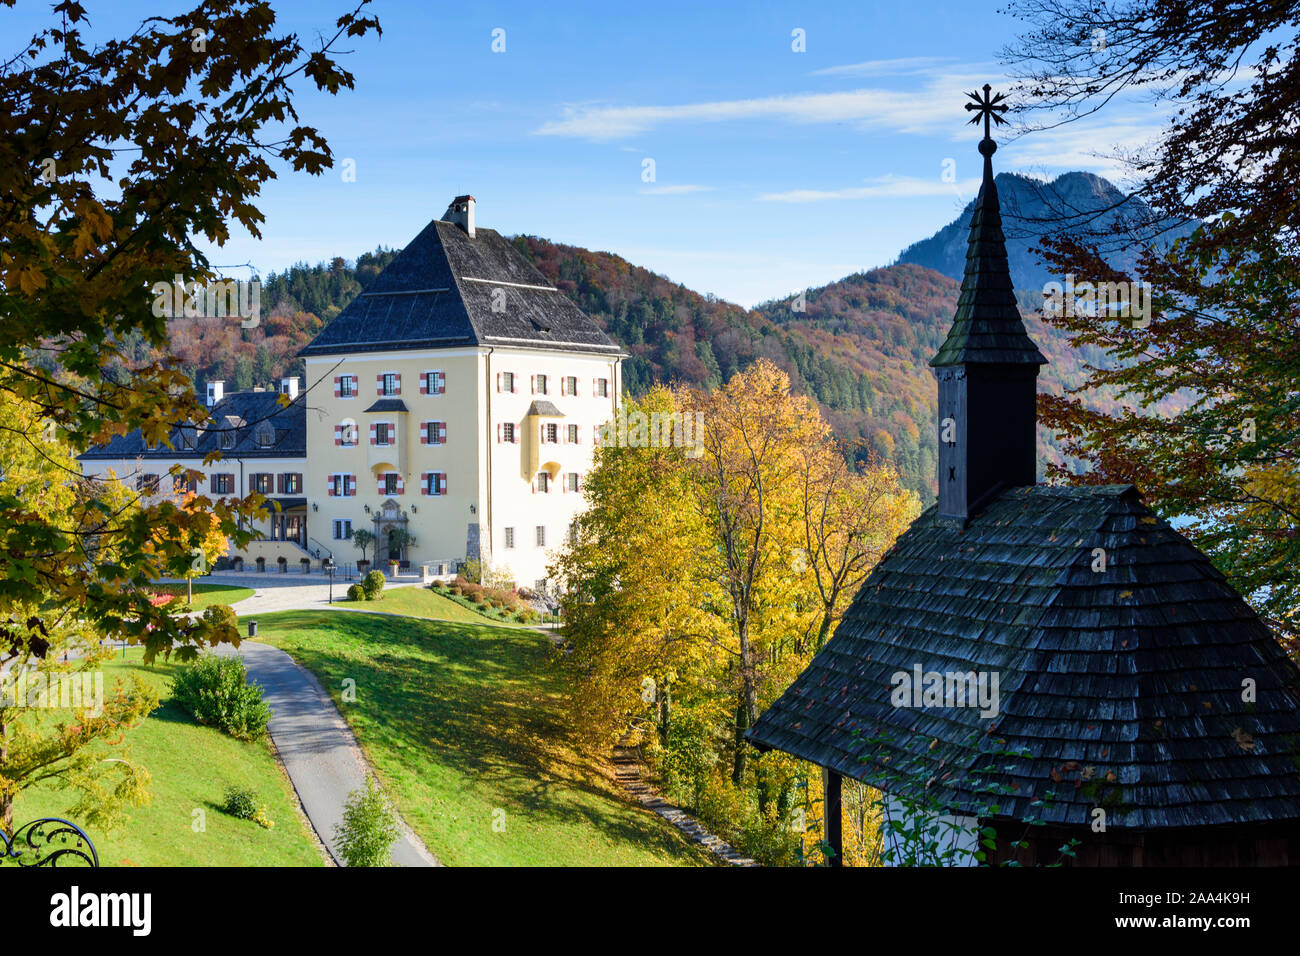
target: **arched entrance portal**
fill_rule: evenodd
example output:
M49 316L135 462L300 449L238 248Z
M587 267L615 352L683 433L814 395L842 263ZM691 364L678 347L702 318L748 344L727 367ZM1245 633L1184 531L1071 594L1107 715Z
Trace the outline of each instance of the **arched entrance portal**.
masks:
M384 502L374 517L375 553L376 566L385 566L389 560L408 560L403 548L397 547L398 541L394 539L394 531L403 532L398 538L408 533L408 518L396 501L389 499Z

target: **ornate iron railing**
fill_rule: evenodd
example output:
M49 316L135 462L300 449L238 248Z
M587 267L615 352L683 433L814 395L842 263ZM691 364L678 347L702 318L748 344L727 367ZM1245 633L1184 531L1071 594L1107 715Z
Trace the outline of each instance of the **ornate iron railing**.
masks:
M99 866L97 853L88 835L74 823L58 818L41 818L27 823L15 830L11 837L0 829L0 864L12 861L23 867L56 866Z

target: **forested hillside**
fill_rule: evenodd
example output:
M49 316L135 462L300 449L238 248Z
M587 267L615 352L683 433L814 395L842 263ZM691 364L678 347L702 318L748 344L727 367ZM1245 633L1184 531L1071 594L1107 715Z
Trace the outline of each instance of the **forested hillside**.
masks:
M796 388L816 398L839 435L859 458L873 452L897 464L908 487L928 498L932 491L937 449L933 428L936 393L928 362L946 333L957 299L959 283L926 267L906 263L859 273L806 293L803 312L790 299L748 309L695 292L617 256L521 235L513 240L520 251L631 354L625 365L625 390L639 396L658 381L713 387L765 356L788 371ZM296 352L366 286L396 253L382 248L351 263L340 258L313 266L302 264L263 280L261 325L251 330L221 319L184 319L171 322L173 351L197 382L223 377L233 389L270 384L281 374L302 374ZM1029 318L1030 331L1052 363L1040 379L1044 390L1057 391L1082 381L1083 361L1102 362L1100 352L1081 354L1071 349L1062 334ZM1052 436L1042 435L1041 452L1059 458ZM1021 311L1030 316L1034 296L1026 292Z

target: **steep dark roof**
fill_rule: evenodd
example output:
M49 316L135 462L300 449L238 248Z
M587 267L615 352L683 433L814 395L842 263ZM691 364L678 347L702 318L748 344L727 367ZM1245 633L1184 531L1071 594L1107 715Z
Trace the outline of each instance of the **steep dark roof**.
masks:
M983 182L974 208L968 242L965 271L953 324L945 341L929 364L936 367L966 364L1020 364L1043 365L1047 361L1027 333L1018 310L1009 269L996 185L992 171L991 156L996 147L990 139L980 144L984 159Z
M1300 818L1300 675L1263 623L1201 552L1146 507L1133 487L1061 488L1038 486L1008 490L963 530L936 524L934 507L918 518L869 576L829 643L748 733L753 744L794 754L886 790L909 790L928 780L930 794L944 806L972 811L996 802L1000 816L1087 825L1092 807L1108 806L1109 826L1155 828ZM892 675L918 666L925 672L997 672L1000 680L999 714L989 719L966 707L896 707L891 704ZM1243 680L1255 680L1257 702L1243 703ZM1093 571L1096 548L1105 549L1106 571ZM1054 793L1052 806L1030 806ZM1027 756L989 756L1003 750Z
M305 356L387 350L451 347L475 344L492 344L599 351L618 355L619 349L582 310L551 284L511 243L492 229L477 228L474 239L454 223L433 220L383 271L368 288L351 303L299 353Z
M399 398L383 398L375 401L372 405L365 409L365 413L394 412L407 412L408 408L403 400Z
M563 414L555 404L547 400L534 400L530 406L527 416L564 417Z
M209 410L211 422L199 429L195 449L184 448L180 428L173 428L170 438L172 447L147 448L139 430L114 438L106 444L89 450L79 457L84 460L141 458L165 460L204 458L210 451L220 451L227 458L258 458L306 457L306 425L305 396L301 396L284 409L278 406L279 393L271 390L261 391L248 390L228 394ZM259 424L265 421L275 429L274 443L269 447L260 447L255 439ZM228 434L231 429L235 430L236 442L233 448L222 449L221 434Z

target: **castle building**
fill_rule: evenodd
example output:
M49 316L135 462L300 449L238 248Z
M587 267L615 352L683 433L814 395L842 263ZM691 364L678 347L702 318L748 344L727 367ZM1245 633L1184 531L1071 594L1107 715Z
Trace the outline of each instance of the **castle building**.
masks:
M535 587L546 579L548 562L584 504L583 486L602 425L616 416L624 352L499 233L476 225L474 197L455 198L441 220L432 221L301 353L306 367L303 391L265 421L283 422L283 456L260 472L258 488L278 488L281 472L294 493L277 491L283 511L262 529L267 538L229 559L247 566L328 558L341 565L363 557L351 538L362 527L376 535L368 559L381 568L391 560L448 570L470 559L519 585ZM208 383L214 425L224 421L239 437L205 473L221 474L220 487L254 488L238 471L233 454L253 443L263 420L250 416L260 391L221 395L221 383ZM137 434L120 438L82 457L87 472L142 476L171 463L191 463L178 429L168 449L145 449Z

